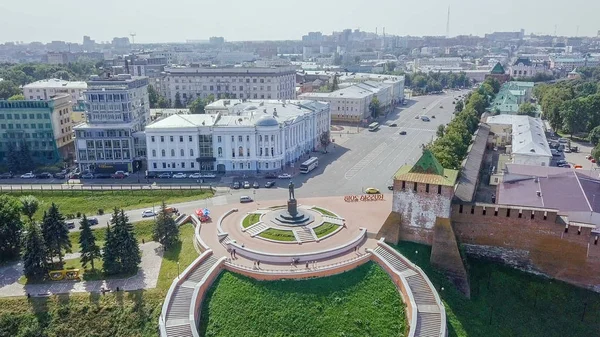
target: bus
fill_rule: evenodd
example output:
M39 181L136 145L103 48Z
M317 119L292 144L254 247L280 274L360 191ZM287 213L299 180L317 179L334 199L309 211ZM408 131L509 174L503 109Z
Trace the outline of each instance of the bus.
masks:
M317 167L318 167L318 158L316 157L312 157L307 160L300 165L300 172L304 174L306 174L308 173Z
M370 124L369 123L368 129L369 127L369 131L375 131L379 129L380 125L378 122L374 122Z

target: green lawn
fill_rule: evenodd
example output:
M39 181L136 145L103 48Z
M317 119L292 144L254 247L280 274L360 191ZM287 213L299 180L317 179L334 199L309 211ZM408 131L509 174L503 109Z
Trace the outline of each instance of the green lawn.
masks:
M90 293L52 296L45 298L34 298L28 299L24 297L4 298L0 299L0 336L14 336L18 337L33 336L106 337L142 337L157 337L157 324L165 292L157 290L143 291L111 293L104 295L97 293Z
M292 231L290 230L282 230L271 228L268 229L260 233L259 236L265 238L278 241L287 241L291 242L296 240L294 235Z
M324 223L314 228L313 229L317 237L317 238L321 238L333 232L339 228L339 226L328 222L324 222Z
M376 264L370 262L349 272L329 277L304 280L258 281L228 272L223 272L208 292L203 305L201 321L200 336L211 337L228 336L315 336L406 336L407 326L403 304L396 288L387 274Z
M154 226L155 220L143 220L138 222L133 223L135 236L139 243L145 242L152 241L152 231ZM106 224L99 224L92 227L92 231L96 239L97 246L103 247L105 241L106 231ZM72 252L79 252L80 248L79 243L80 232L70 232L69 236L72 246ZM80 225L76 224L78 226Z
M260 218L260 214L251 213L253 214L249 214L243 219L242 224L243 228L246 228L254 224L259 222Z
M180 227L180 238L181 242L164 253L158 280L157 287L161 289L168 290L174 278L176 278L178 274L178 269L177 262L179 262L179 272L183 272L199 255L196 251L193 244L194 236L194 229L193 225L188 223Z
M432 268L429 263L431 247L402 241L396 249L421 267L427 274L437 289L444 288L440 293L445 304L449 323L449 336L472 337L485 337L489 336L502 337L522 336L533 337L598 336L600 329L600 294L572 286L562 282L537 276L494 263L469 259L469 269L472 300L465 299L446 279Z
M158 209L163 200L169 204L206 198L212 196L212 192L208 191L190 190L135 190L131 191L35 191L13 192L7 194L18 197L25 195L32 195L39 199L43 203L35 216L37 219L41 219L44 211L47 210L52 202L57 204L61 212L65 216L69 214L75 215L80 212L89 216L97 215L99 208L103 209L105 213L111 213L115 207L122 208L126 210L150 207L154 206Z
M312 209L324 215L334 217L338 217L335 214L329 211L322 208L317 207L313 207Z

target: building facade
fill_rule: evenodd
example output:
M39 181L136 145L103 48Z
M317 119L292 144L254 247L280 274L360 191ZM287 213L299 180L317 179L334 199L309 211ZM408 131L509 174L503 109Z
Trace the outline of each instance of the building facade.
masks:
M161 94L169 99L173 106L176 101L176 97L179 93L179 99L184 106L198 98L205 98L212 94L215 98L250 99L295 99L295 69L291 67L265 68L252 67L244 68L211 68L189 67L165 67L160 83Z
M304 101L270 101L251 100L226 106L220 102L214 102L225 107L220 112L200 115L173 115L146 127L146 139L148 158L148 172L188 172L207 171L253 173L281 171L286 166L299 161L311 151L322 148L320 140L325 132L329 131L330 123L329 106L320 102Z
M368 89L362 88L358 86L351 86L346 88L340 89L330 93L319 93L313 92L300 95L299 99L311 100L328 103L330 107L332 121L349 122L357 123L369 118L371 114L369 110L369 105L374 95L373 91Z
M532 60L528 58L519 57L509 68L509 74L514 78L522 78L533 77L539 74L548 74L550 73L546 62L539 60Z
M26 143L32 155L34 162L41 164L51 164L74 157L72 119L71 121L72 105L68 94L41 101L0 101L0 160L5 160L9 147L18 148Z
M92 76L88 82L88 88L85 93L86 101L86 123L81 123L75 127L77 155L77 162L81 169L94 171L101 167L109 171L113 169L130 171L140 169L146 156L145 136L143 132L150 119L149 99L147 90L148 82L148 77L133 77L128 74L122 74L115 77L106 75L102 77Z
M83 98L83 94L87 88L87 83L82 81L67 81L59 79L46 79L27 84L22 88L23 94L26 100L48 100L54 96L67 94L70 95L71 102L75 105L79 99Z

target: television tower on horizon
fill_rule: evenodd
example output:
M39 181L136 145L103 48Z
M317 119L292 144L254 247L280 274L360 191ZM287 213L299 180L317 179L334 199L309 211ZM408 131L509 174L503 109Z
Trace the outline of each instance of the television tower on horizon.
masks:
M449 38L450 22L450 6L448 6L447 16L446 33L446 38Z

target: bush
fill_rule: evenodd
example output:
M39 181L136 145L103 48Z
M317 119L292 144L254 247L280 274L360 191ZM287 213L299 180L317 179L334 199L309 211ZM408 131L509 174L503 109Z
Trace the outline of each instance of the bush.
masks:
M104 213L104 209L100 208L99 210L98 208L98 215L103 215Z
M81 218L82 215L81 212L77 212L76 215L77 218Z

